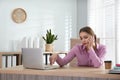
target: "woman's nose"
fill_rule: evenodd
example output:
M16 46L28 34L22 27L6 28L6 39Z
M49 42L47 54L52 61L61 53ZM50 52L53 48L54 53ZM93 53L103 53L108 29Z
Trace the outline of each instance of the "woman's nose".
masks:
M85 39L82 39L82 42L85 42Z

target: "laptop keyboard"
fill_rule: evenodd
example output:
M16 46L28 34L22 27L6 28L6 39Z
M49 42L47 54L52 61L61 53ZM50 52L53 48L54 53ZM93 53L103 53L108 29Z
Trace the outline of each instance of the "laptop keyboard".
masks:
M45 65L45 67L43 68L48 69L55 69L60 68L58 66L50 65Z

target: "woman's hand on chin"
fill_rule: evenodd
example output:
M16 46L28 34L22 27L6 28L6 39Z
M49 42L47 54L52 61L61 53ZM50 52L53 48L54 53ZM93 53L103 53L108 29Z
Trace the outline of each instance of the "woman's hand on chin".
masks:
M89 50L93 48L94 46L94 40L92 36L88 39L88 43L86 45L87 50Z

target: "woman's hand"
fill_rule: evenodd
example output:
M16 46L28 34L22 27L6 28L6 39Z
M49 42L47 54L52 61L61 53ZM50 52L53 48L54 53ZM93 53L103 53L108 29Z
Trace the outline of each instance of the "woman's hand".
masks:
M91 50L89 49L93 48L94 44L94 37L91 36L88 40L88 43L87 50Z
M49 61L50 61L50 65L55 64L53 63L57 60L58 54L52 54L54 55L50 56Z

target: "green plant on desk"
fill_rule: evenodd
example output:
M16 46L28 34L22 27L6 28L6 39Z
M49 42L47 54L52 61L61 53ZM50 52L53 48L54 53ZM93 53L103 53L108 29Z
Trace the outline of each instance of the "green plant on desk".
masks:
M50 31L52 30L50 29L48 30L47 31L46 36L42 36L42 37L46 43L46 49L45 47L46 51L53 51L53 47L52 43L59 38L56 37L58 36L54 34Z

